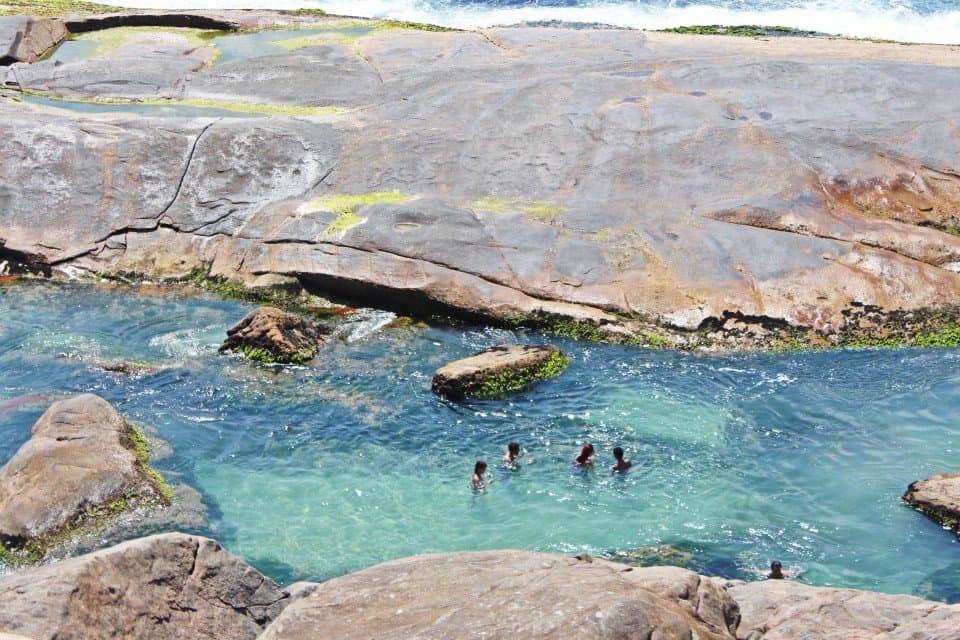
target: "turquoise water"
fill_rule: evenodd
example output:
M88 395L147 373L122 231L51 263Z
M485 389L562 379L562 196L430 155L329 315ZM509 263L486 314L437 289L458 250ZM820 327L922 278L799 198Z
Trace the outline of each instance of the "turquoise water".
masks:
M82 286L23 285L0 288L0 460L5 462L29 436L30 427L51 401L77 392L97 392L130 418L150 426L173 447L173 455L155 463L170 479L187 481L202 494L209 521L193 531L218 538L228 548L284 584L296 579L325 579L390 559L423 552L504 548L613 555L658 545L672 546L683 565L709 574L748 578L776 557L803 582L960 600L960 546L955 537L901 503L900 496L910 481L960 467L960 351L906 349L705 356L574 342L470 324L387 329L388 313L367 311L350 320L310 366L270 368L216 352L226 330L252 308L245 303L184 295L141 295ZM555 343L573 358L563 375L506 400L450 403L429 391L432 372L442 364L500 342L514 341ZM477 458L492 462L495 484L480 494L467 487ZM587 473L576 471L569 462L586 439L596 445L599 468ZM511 439L524 445L526 464L516 473L496 466ZM607 473L614 445L624 446L635 467L623 477ZM133 375L104 372L97 362L130 360L153 367Z

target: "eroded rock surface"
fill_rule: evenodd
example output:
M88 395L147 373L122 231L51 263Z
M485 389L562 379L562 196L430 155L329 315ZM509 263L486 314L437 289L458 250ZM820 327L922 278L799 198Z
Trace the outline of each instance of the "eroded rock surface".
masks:
M469 357L447 364L436 371L432 380L432 391L453 399L460 399L470 396L489 396L516 390L535 380L550 377L559 373L567 365L567 358L559 349L551 345L523 345L515 344L495 346Z
M960 117L959 57L953 48L785 38L762 40L589 29L513 28L443 33L371 27L365 35L345 37L327 17L331 35L311 40L291 31L289 48L218 63L201 47L166 39L145 57L143 43L130 42L102 58L11 67L6 80L50 95L86 100L148 97L167 100L173 115L161 118L101 115L42 111L36 104L0 102L0 252L59 272L118 271L178 276L198 267L234 280L279 275L317 290L377 300L429 302L467 314L510 320L577 321L603 335L630 336L652 344L738 346L785 339L839 341L850 335L903 336L956 320L960 286L960 144L955 129ZM205 102L218 108L189 112L186 106ZM267 119L248 112L259 106L273 109Z
M67 37L69 32L61 21L43 18L35 18L23 16L0 16L0 65L7 65L17 62L31 63L37 60Z
M31 541L42 542L107 505L119 508L145 501L165 502L164 492L153 477L145 472L144 463L133 450L132 427L108 402L93 394L83 394L51 405L33 427L30 438L0 470L0 542L11 548L18 548Z
M769 580L761 582L740 583L729 588L729 594L738 602L742 616L736 638L746 640L862 640L956 640L960 626L960 605L947 605L904 595L892 595L856 590L813 587L785 580Z
M227 330L227 337L219 351L235 350L253 359L267 362L296 363L309 361L315 356L329 330L321 325L272 307L259 307L251 312L233 327Z
M385 638L505 638L509 637L583 639L645 638L718 640L733 638L739 616L735 602L721 588L692 572L677 568L636 569L605 561L517 551L492 551L416 557L394 561L320 584L314 591L291 604L267 629L262 640L276 640L315 637L349 639Z
M226 551L215 540L178 533L170 533L131 541L100 551L0 578L0 629L39 640L118 638L153 640L188 638L216 640L239 640L256 638L285 605L287 596L274 582Z
M960 534L960 473L944 473L911 483L902 497L905 501L941 525L950 528L955 534Z

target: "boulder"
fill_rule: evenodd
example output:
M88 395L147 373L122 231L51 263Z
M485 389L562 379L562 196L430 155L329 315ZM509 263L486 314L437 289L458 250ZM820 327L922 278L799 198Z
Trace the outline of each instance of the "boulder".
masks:
M800 637L809 640L905 640L911 639L936 640L956 640L960 626L960 605L946 605L906 595L892 595L859 590L813 587L786 580L769 580L749 583L731 583L727 591L739 604L741 616L737 637L743 640L793 640Z
M432 390L451 399L459 400L468 397L489 397L520 389L535 380L551 377L559 373L568 364L568 358L557 348L551 345L517 345L495 346L466 358L448 364L434 372Z
M272 307L260 307L252 311L237 324L228 330L226 339L220 348L221 352L229 350L239 351L249 358L263 362L300 363L313 359L329 331L326 327Z
M376 638L444 638L450 640L484 638L592 639L609 638L637 638L721 640L734 638L738 617L736 605L723 589L692 572L677 568L635 569L607 561L519 551L488 551L421 556L393 561L320 584L313 592L290 604L261 636L263 640L306 638L336 638L340 640Z
M944 473L911 483L902 497L905 501L941 525L949 528L955 533L960 534L960 473Z
M11 16L9 17L0 17L0 65L9 65L16 62L24 62L31 63L40 58L62 42L68 35L68 31L62 21L43 18L35 18L24 16Z
M32 428L32 436L0 470L0 544L15 550L30 542L43 544L53 536L72 526L146 502L168 502L166 491L157 475L146 467L146 452L136 444L142 438L127 421L106 401L94 394L83 394L51 405Z
M226 551L215 540L178 533L168 533L130 541L111 548L0 578L0 629L39 640L117 638L161 640L177 638L239 640L256 638L285 605L287 596L274 582Z

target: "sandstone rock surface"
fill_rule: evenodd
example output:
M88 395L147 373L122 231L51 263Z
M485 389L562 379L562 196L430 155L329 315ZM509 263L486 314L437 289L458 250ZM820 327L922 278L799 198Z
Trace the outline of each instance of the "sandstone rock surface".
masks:
M905 501L944 527L949 527L955 534L960 534L960 473L944 473L911 483L902 497Z
M119 638L154 640L189 638L216 640L239 640L256 638L262 630L283 608L287 596L274 582L223 549L215 540L178 533L170 533L134 540L100 551L0 578L0 629L37 640Z
M119 103L113 115L51 110L29 98L0 105L0 256L70 273L120 271L179 276L199 267L236 280L278 275L309 288L382 302L424 302L487 318L576 320L609 335L639 337L683 346L760 344L777 339L841 340L860 331L881 337L923 330L943 312L956 320L960 286L960 144L954 130L960 116L956 48L784 38L761 40L593 29L513 28L441 33L371 27L366 34L345 37L333 18L319 22L331 35L310 40L291 32L289 48L214 62L213 43L198 47L166 38L146 56L143 43L129 42L103 57L10 66L5 79L55 100L164 100L167 116Z
M892 595L856 590L813 587L785 580L768 580L731 586L728 591L739 605L742 618L736 636L742 640L794 640L798 638L810 640L956 640L960 629L960 605L946 605L906 595Z
M563 638L567 639L638 638L721 640L733 638L739 616L735 602L718 586L692 572L676 568L635 569L604 561L516 551L492 551L416 557L393 561L320 584L315 591L291 604L266 630L262 640L276 640L314 637L352 639L448 638Z
M553 345L524 345L514 344L495 346L463 359L447 364L436 371L433 377L431 387L433 391L452 399L460 399L470 396L487 396L517 390L535 380L556 375L567 364L567 357Z
M107 402L94 394L83 394L51 405L33 427L31 437L0 470L0 542L15 549L32 540L41 542L95 511L99 507L121 500L128 504L143 500L164 501L163 492L154 479L145 473L143 463L132 450L131 425Z
M32 63L41 57L48 51L60 43L68 36L68 32L64 24L60 21L43 18L35 18L23 16L0 17L0 65L7 65L17 62Z
M257 360L285 363L310 361L315 355L329 330L318 324L272 307L260 307L252 311L233 327L227 330L227 337L219 351L235 350Z

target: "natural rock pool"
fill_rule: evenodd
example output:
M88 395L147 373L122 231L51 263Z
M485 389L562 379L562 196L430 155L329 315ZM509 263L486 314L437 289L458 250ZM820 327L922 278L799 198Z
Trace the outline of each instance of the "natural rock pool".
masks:
M49 403L74 393L95 392L169 443L174 453L154 465L173 482L187 482L202 494L209 522L192 532L209 535L283 584L299 578L321 580L398 557L425 552L506 548L601 555L627 554L644 547L669 546L665 560L706 573L749 579L776 558L808 584L862 588L960 601L960 545L955 537L902 503L900 496L911 481L957 468L960 449L960 350L856 350L708 356L585 343L479 326L386 327L390 313L363 311L307 366L269 367L217 352L227 330L254 306L235 301L168 293L138 294L83 285L59 286L24 284L0 288L0 464L12 456ZM438 366L506 341L554 343L573 358L566 372L506 400L451 403L430 393L430 378ZM467 485L477 458L490 461L496 482L485 492L473 493ZM515 473L496 466L511 439L523 444L527 463ZM584 440L596 445L598 468L586 474L569 464ZM607 472L618 444L635 463L628 475L613 477ZM106 371L101 364L120 360L151 366L133 374Z

